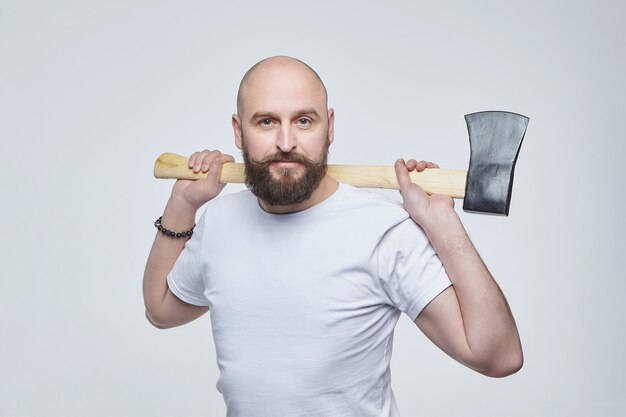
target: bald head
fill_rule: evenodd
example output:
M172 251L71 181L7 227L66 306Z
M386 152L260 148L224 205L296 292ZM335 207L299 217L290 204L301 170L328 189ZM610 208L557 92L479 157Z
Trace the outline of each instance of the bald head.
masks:
M256 95L261 94L272 93L272 89L279 85L280 87L298 89L307 89L318 98L323 100L325 109L327 106L327 91L324 84L318 74L309 66L300 60L286 56L275 56L263 60L257 63L248 70L242 79L239 88L237 98L237 111L240 116L244 113L245 105L250 94Z

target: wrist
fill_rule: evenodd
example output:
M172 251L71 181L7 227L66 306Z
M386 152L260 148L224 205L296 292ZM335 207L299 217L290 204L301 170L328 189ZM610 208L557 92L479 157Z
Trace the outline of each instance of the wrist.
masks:
M431 240L437 235L442 234L448 234L454 230L463 229L461 221L453 207L433 207L431 206L427 213L420 218L419 221L414 219L420 226Z
M445 222L458 217L454 208L455 204L453 199L447 196L434 194L430 196L424 194L424 198L408 206L405 199L405 209L410 213L413 220L423 228L427 227L431 224L436 224L441 222Z
M196 225L194 225L190 230L180 231L175 231L167 229L166 227L162 225L162 216L156 220L154 224L157 229L164 235L169 237L180 238L185 238L193 236L193 230Z
M162 215L162 223L167 226L168 229L179 230L189 230L195 223L195 217L198 208L188 202L181 197L173 194L168 201Z
M178 211L185 212L191 212L195 213L203 204L198 204L194 202L190 201L182 195L172 192L168 200L167 205Z

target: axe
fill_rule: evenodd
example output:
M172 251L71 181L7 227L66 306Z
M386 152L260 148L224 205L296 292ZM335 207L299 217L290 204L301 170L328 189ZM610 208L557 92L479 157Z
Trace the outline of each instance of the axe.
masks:
M470 158L468 170L426 169L421 172L410 172L411 180L422 187L429 194L443 194L451 197L464 199L463 210L467 211L483 213L508 215L511 197L514 169L521 144L530 118L515 113L500 111L486 111L469 114L465 116L470 142ZM376 188L399 189L394 167L385 166L371 166L337 165L329 164L327 174L338 181L359 187ZM158 178L189 179L193 180L204 178L208 174L201 172L195 173L188 166L188 158L176 154L164 153L155 161L154 176ZM224 183L245 183L244 163L224 163L220 180Z

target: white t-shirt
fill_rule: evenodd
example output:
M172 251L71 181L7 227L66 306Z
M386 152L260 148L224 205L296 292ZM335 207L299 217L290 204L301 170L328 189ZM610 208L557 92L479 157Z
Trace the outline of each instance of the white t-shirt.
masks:
M398 203L371 192L341 184L335 193L315 207L292 214L270 214L261 209L255 196L248 191L227 195L211 201L168 277L169 287L176 296L187 303L209 307L220 375L217 385L225 400L228 416L299 416L359 416L398 416L390 381L390 363L394 328L401 310L414 320L422 309L451 283L439 259L421 228L414 223Z

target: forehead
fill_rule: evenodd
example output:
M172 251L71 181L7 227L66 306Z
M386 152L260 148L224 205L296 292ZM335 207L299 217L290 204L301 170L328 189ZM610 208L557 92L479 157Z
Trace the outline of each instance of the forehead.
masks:
M320 80L309 70L299 65L268 65L256 69L248 78L242 87L242 110L245 114L249 115L259 111L268 111L282 113L304 108L314 108L322 115L326 110L326 92Z

